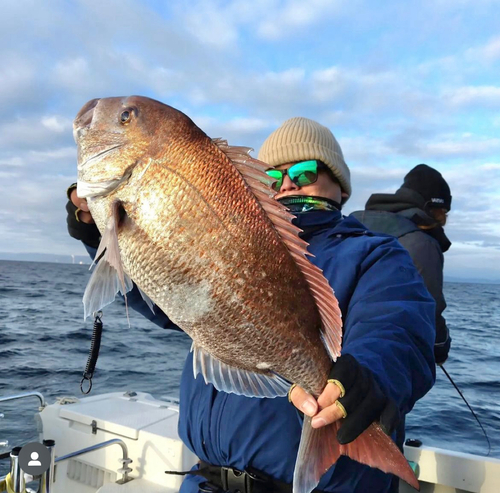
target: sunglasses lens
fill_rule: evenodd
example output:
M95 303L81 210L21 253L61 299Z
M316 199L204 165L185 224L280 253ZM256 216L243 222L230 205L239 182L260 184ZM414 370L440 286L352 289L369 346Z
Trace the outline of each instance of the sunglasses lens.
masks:
M282 185L283 181L283 172L279 170L270 169L272 170L266 170L266 174L272 178L276 180L276 182L271 187L275 190L279 190Z
M307 161L296 164L288 169L288 174L290 178L294 183L300 187L311 184L317 181L318 168L317 161L311 160L312 161Z

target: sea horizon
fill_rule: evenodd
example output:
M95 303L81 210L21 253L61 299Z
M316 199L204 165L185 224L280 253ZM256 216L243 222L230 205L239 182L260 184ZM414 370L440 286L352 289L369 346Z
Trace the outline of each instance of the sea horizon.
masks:
M31 253L11 254L4 252L0 252L0 261L9 262L27 262L38 263L59 264L82 265L86 265L90 267L92 261L88 255L84 255L46 254ZM450 276L444 275L444 283L459 283L472 284L495 285L500 284L500 279L469 278L456 276L457 275ZM29 255L37 256L39 258L20 258ZM16 258L4 258L9 255ZM47 256L48 258L43 258Z

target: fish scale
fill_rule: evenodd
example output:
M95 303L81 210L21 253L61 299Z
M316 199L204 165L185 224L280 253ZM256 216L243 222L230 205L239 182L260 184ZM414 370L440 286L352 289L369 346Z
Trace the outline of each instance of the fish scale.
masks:
M274 362L272 369L282 375L290 375L293 381L300 381L304 387L316 392L320 391L318 375L325 381L331 362L319 338L319 316L305 282L282 242L266 240L266 236L276 236L276 233L256 200L244 189L248 197L254 201L253 209L233 194L243 182L238 172L232 169L225 173L217 167L208 191L201 200L199 191L208 178L200 179L201 173L194 175L192 168L178 167L174 176L156 160L139 179L143 169L134 170L128 185L106 197L104 201L121 200L131 212L128 216L135 226L118 232L118 241L125 271L152 300L176 323L206 350L223 361L231 362L236 354L246 355L241 366L261 373L258 365L262 360ZM156 207L164 211L165 221L151 220L150 208L142 207L151 195L168 198ZM276 286L284 278L294 286L287 300L284 296L268 297L262 293L276 294ZM299 353L291 354L296 344L296 338L288 336L301 330L312 343ZM189 286L200 286L203 281L214 288L210 293L203 290L199 297L193 292L196 303L189 302ZM203 302L202 295L212 295L208 301L211 312L195 320L202 313L196 309ZM255 266L260 266L266 277L256 282L251 279ZM252 345L249 353L248 340L256 330L263 336ZM237 292L241 301L237 307L227 301ZM285 314L277 324L275 313ZM227 338L227 327L232 327L231 336ZM181 223L183 227L182 233L176 234ZM178 296L177 291L186 291L186 295ZM162 293L160 286L171 287ZM237 283L234 279L243 279L244 283ZM252 329L239 331L240 326ZM210 250L210 256L200 255ZM230 210L237 205L234 215ZM280 335L281 326L286 336ZM185 175L193 181L188 184ZM181 198L183 207L177 207ZM188 245L194 239L196 244ZM218 269L214 276L215 265Z

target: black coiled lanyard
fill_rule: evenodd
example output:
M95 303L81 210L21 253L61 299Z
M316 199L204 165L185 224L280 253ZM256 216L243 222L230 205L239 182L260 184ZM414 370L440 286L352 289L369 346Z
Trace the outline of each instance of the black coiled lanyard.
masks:
M102 318L103 314L99 311L94 313L94 323L90 350L85 370L80 385L80 389L83 394L89 394L92 388L92 380L100 350L102 332L103 328ZM88 380L88 389L84 391L84 382Z

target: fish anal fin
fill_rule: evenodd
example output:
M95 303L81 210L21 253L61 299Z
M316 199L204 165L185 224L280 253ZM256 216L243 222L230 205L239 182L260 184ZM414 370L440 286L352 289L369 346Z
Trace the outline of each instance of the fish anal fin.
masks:
M119 283L116 271L103 257L98 263L88 283L83 296L84 312L84 319L101 309L115 300L116 295L119 290Z
M315 429L311 428L311 418L305 415L300 445L294 473L293 488L293 493L310 493L318 484L322 476L338 459L340 455L344 455L363 464L379 469L387 473L395 474L419 491L419 483L407 461L394 442L383 431L378 424L374 423L355 440L347 445L341 445L337 439L337 433L341 425L338 421L331 425Z
M229 393L233 393L250 397L265 397L270 398L286 396L291 384L279 376L272 373L266 374L249 371L231 366L221 361L194 343L191 349L193 353L193 371L195 378L199 372L204 378L206 383L210 383L214 385L217 390Z

